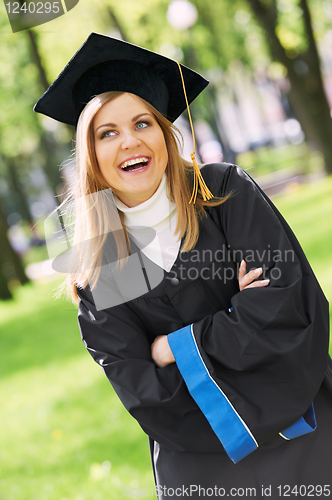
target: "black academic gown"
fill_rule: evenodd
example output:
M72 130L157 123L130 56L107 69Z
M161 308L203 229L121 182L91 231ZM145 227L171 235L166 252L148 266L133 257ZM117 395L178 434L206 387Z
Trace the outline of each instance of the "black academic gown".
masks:
M149 436L153 466L160 500L168 497L193 498L231 496L236 499L254 495L258 498L279 498L288 493L288 486L302 488L298 495L329 497L332 483L332 379L328 352L329 322L328 303L294 234L272 203L249 176L241 168L226 164L213 164L202 167L202 173L209 188L216 196L233 195L224 204L207 210L201 222L199 240L192 251L179 255L170 272L164 272L161 280L145 293L129 301L98 310L90 289L78 290L80 301L78 319L83 340L92 357L100 364L123 404ZM237 276L242 257L247 261L247 270L263 266L264 278L270 278L269 286L239 291ZM151 359L150 346L157 335L167 335L176 362L159 369ZM142 261L145 280L152 277L154 264L146 258Z

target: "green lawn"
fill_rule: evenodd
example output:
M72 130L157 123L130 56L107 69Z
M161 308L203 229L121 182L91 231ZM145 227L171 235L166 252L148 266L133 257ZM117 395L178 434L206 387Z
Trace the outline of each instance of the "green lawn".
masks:
M286 174L295 173L307 173L320 171L324 171L324 161L320 152L311 150L307 144L304 142L298 145L292 144L285 144L271 148L271 146L261 147L253 151L247 151L238 155L236 159L236 164L240 166L248 172L252 177L256 178L273 172L282 170Z
M123 486L130 485L132 489L153 487L147 439L137 424L122 407L103 373L86 352L79 336L75 308L65 300L54 300L52 296L55 282L16 289L14 301L0 303L0 350L1 354L0 373L0 423L0 500L117 500L123 497ZM327 297L332 300L332 265L330 259L332 244L332 176L318 183L302 187L274 200L294 230L302 245Z
M285 195L274 198L273 201L284 216L299 240L313 269L328 300L332 303L332 193L332 175L315 183L296 187L296 186ZM330 304L330 314L332 309Z
M77 324L75 308L65 301L52 299L53 283L40 286L27 286L17 291L15 301L1 304L0 330L1 366L0 396L1 400L0 415L1 428L0 437L0 500L118 500L122 495L123 485L153 487L147 438L136 423L122 407L102 371L89 356L81 341Z

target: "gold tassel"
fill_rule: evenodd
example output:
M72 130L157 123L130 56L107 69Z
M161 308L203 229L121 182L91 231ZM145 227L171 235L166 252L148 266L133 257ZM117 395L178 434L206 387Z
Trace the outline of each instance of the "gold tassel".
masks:
M187 97L184 80L182 72L181 65L176 61L179 68L182 82L185 99L191 128L193 140L193 151L190 155L193 163L194 175L193 191L189 203L196 203L197 196L198 190L199 185L201 192L204 202L205 201L212 199L214 195L210 191L205 182L200 171L198 164L195 157L195 136Z

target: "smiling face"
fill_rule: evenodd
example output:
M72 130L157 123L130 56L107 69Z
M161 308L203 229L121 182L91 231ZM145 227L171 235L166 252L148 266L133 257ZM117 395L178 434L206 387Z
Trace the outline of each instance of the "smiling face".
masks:
M125 93L103 105L94 117L93 126L96 156L100 171L102 175L123 203L130 207L136 206L150 198L158 188L167 165L168 157L164 135L155 117L140 98L132 94Z

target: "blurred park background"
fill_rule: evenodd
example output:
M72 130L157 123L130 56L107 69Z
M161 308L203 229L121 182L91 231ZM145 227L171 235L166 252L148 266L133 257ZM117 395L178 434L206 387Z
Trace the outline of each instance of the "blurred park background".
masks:
M194 68L210 80L210 85L191 107L202 162L221 161L236 162L258 181L286 218L300 241L328 299L332 300L332 269L330 249L332 245L332 0L120 0L100 0L96 2L80 0L77 6L62 17L30 30L13 33L2 3L0 9L0 371L0 500L114 500L123 496L123 487L146 488L153 486L147 438L118 401L105 377L86 352L80 339L74 306L63 298L54 300L54 292L62 277L53 272L45 244L44 219L61 200L73 168L74 130L32 112L33 105L92 31L114 36L159 52ZM192 145L187 119L185 115L177 123L184 136L184 156L188 158Z

